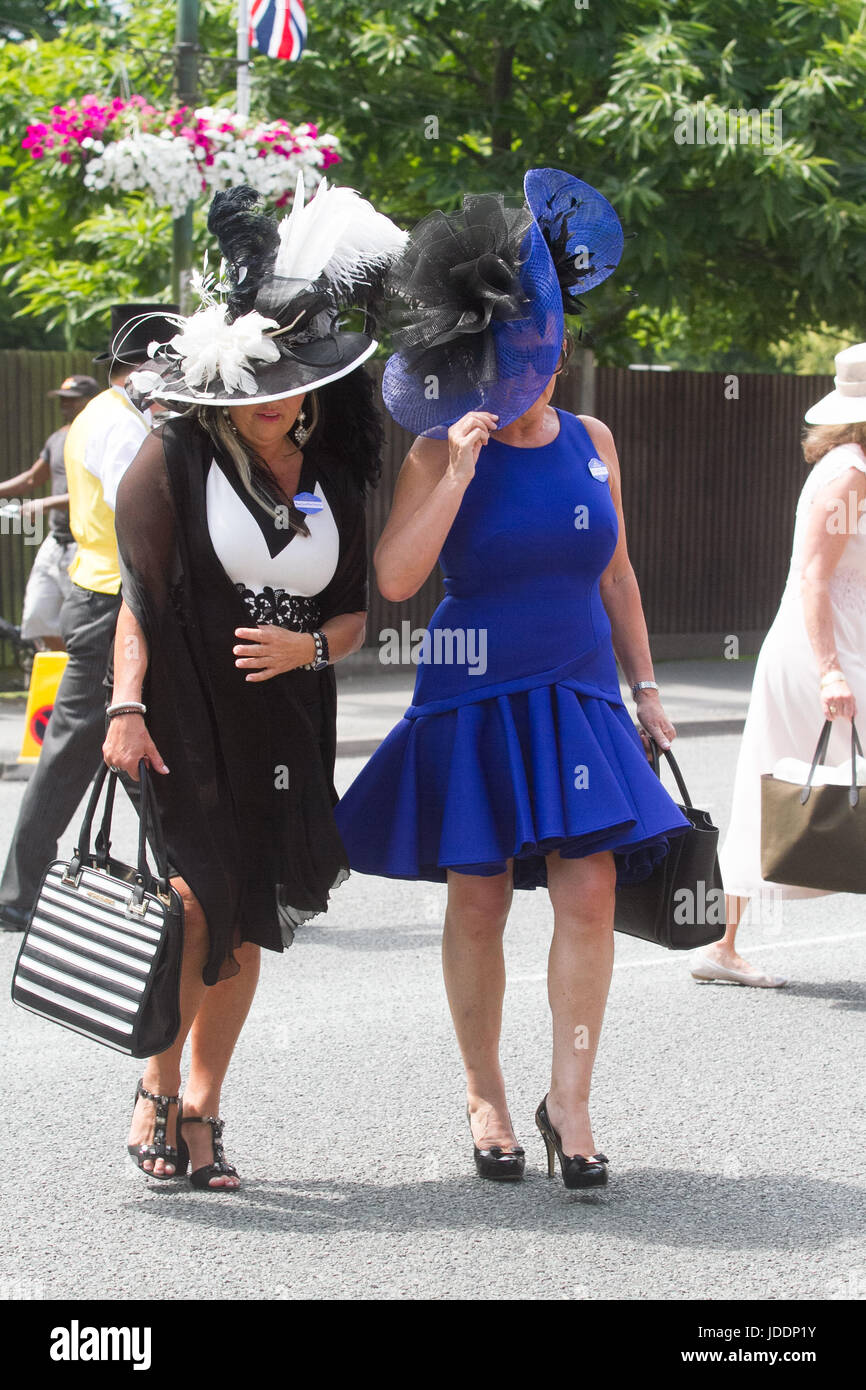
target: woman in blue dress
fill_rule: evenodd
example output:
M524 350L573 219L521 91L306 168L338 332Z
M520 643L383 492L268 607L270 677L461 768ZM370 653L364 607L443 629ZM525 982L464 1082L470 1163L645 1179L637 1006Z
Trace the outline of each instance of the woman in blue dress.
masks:
M666 748L676 734L658 699L638 585L627 553L617 456L611 432L600 421L554 409L549 403L565 354L562 310L612 270L621 250L621 229L612 208L595 190L559 170L533 170L526 176L527 207L515 211L496 198L467 198L459 214L432 214L414 233L393 282L408 304L385 375L384 400L399 422L420 432L403 465L375 563L383 596L397 602L415 594L439 561L446 594L433 616L423 645L413 703L342 799L335 813L352 868L368 873L449 884L442 953L446 990L467 1074L467 1108L478 1174L496 1180L522 1177L525 1157L513 1131L498 1053L505 980L502 939L515 888L547 887L555 914L548 979L553 1025L551 1085L536 1114L552 1174L557 1154L567 1187L599 1186L607 1182L607 1158L596 1149L589 1113L590 1084L611 975L615 885L645 878L687 823L647 763L648 734ZM614 650L636 697L640 736L621 701Z

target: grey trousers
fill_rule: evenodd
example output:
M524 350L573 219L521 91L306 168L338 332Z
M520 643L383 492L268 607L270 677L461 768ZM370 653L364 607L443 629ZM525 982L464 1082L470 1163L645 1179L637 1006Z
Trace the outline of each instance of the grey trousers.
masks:
M106 688L104 681L122 596L97 593L73 584L72 592L60 611L60 628L69 656L45 735L40 756L26 789L0 886L0 902L30 913L45 869L56 858L59 838L66 830L100 764L105 731Z

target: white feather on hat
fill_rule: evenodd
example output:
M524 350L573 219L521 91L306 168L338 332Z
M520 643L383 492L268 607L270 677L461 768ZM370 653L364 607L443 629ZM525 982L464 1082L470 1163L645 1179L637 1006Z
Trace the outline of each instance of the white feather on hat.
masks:
M406 244L409 236L352 189L329 186L326 178L322 178L311 201L305 204L304 178L301 172L290 214L279 225L280 244L273 269L275 275L314 282L322 274L339 290L348 291L368 274L390 263Z

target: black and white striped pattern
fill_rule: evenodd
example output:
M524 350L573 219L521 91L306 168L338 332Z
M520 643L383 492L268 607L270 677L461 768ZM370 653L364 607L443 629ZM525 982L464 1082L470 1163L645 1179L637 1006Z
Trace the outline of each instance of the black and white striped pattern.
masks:
M158 899L145 894L146 910L143 916L126 912L133 893L132 885L93 868L83 867L77 887L62 881L68 864L58 860L47 870L18 959L12 986L12 999L24 1008L122 1052L135 1056L135 1025L153 973L165 929L165 911Z

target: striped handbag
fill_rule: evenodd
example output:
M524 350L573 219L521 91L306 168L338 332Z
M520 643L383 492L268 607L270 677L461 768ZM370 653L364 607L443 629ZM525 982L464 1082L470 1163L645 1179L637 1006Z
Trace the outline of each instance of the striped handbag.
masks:
M180 1026L179 984L183 945L183 904L167 878L167 860L160 819L145 760L139 763L141 801L137 868L132 868L111 858L109 833L118 776L103 763L95 779L73 858L53 862L44 875L18 958L12 981L12 1000L31 1012L136 1058L160 1053L173 1044ZM92 855L90 849L91 828L107 774L109 779L102 822ZM153 846L158 872L154 875L147 863L147 838Z

